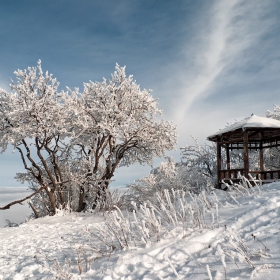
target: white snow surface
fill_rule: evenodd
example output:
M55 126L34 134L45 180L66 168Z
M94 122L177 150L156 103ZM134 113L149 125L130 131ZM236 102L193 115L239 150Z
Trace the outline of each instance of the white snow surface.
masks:
M73 267L73 275L71 279L102 279L106 280L115 279L177 279L210 280L229 279L233 280L246 279L280 279L280 183L276 182L262 187L262 191L249 196L236 198L236 201L225 199L226 192L216 190L220 202L219 209L219 219L214 226L209 223L209 227L204 229L187 229L183 231L181 227L175 227L165 234L162 240L149 246L136 247L120 251L114 251L111 255L104 257L94 255L88 272L84 269L79 275ZM97 225L102 226L104 222L102 214L80 214L74 213L65 215L61 214L53 217L46 217L24 223L18 227L10 228L0 228L0 280L11 279L17 280L26 279L56 279L50 270L55 268L54 262L56 258L63 267L65 259L71 259L74 268L78 257L79 248L93 248L98 241L91 238L90 233L96 230ZM247 246L250 252L250 260L254 268L244 261L235 259L238 267L227 257L223 258L223 252L233 252L229 245L231 241L225 237L236 234L239 246Z
M241 128L246 131L246 128L279 128L280 130L280 121L270 118L262 117L255 115L251 115L253 116L248 117L225 128L220 130L217 132L207 137L208 139L213 137L230 131L234 131Z

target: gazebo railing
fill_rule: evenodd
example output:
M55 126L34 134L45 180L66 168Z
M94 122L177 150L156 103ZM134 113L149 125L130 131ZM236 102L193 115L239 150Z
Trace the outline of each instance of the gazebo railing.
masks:
M242 175L244 175L244 169L223 169L225 170L220 170L219 175L219 180L228 179L237 179L237 176L240 171L241 176Z
M249 171L249 175L250 174L256 179L260 178L259 177L260 174L261 176L261 180L273 180L280 179L280 170L271 170L269 171ZM224 169L219 171L219 180L228 179L230 179L234 181L238 179L237 176L239 171L241 175L244 175L245 174L244 169L233 169L227 170L229 169Z
M280 179L280 170L273 170L269 171L249 171L250 174L255 175L255 178L258 178L260 174L261 175L261 179L264 180L273 180Z

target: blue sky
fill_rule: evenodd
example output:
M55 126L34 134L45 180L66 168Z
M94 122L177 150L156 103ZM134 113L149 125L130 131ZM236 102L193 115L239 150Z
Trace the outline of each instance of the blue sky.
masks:
M132 74L142 88L152 89L154 97L159 98L159 106L163 111L165 118L174 122L177 126L179 135L177 151L167 153L180 160L179 147L193 143L190 135L194 135L202 143L206 141L206 137L236 119L240 120L254 113L264 117L266 110L273 109L273 104L280 104L280 1L264 0L245 1L241 0L219 1L143 0L101 0L91 1L65 0L47 1L43 0L13 1L3 0L0 4L0 87L7 89L14 70L36 65L38 58L42 60L43 69L51 71L61 84L60 89L80 87L89 80L99 81L104 77L109 77L114 70L115 64L126 65L128 74ZM20 186L13 178L16 172L22 169L19 155L9 150L0 156L0 186ZM121 168L116 175L114 185L124 185L148 173L150 168L136 165L129 168ZM160 162L157 158L155 165Z

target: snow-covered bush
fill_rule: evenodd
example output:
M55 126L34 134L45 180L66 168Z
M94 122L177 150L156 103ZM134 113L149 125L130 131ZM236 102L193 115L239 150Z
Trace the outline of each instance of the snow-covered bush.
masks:
M189 184L190 180L188 170L182 165L176 163L172 157L167 157L167 162L161 162L158 168L153 169L149 175L137 180L134 182L128 185L129 191L126 196L126 200L135 202L139 205L147 201L155 201L157 194L163 195L165 191L177 190L190 191L197 192L197 186L193 187Z
M167 189L170 193L173 190L181 190L197 194L205 190L210 190L215 186L217 178L216 155L216 149L214 144L211 146L208 145L202 146L198 144L197 140L195 140L196 146L188 146L181 148L182 152L182 160L180 163L176 163L172 157L167 157L167 162L161 162L158 168L153 169L148 176L143 177L128 185L130 191L126 196L127 201L135 201L139 205L147 201L154 201L158 193L162 196Z
M192 137L195 143L195 146L188 145L184 147L180 148L182 157L182 164L189 175L189 183L192 187L203 188L208 185L215 186L217 182L217 163L216 146L213 142L211 145L206 144L202 145L199 144L196 138ZM222 158L225 159L225 152L222 153ZM222 162L226 162L223 159Z

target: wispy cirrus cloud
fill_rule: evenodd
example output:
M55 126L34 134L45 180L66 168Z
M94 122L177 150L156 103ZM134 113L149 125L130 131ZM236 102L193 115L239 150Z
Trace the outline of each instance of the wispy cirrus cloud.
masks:
M205 141L207 136L224 127L227 123L244 118L253 113L265 116L265 110L272 108L274 103L280 103L279 92L280 54L279 50L280 38L279 34L280 22L278 15L280 11L280 6L275 0L263 1L259 0L253 1L236 0L230 1L217 0L211 4L206 5L194 19L195 23L186 26L186 35L191 27L191 36L187 36L182 40L180 54L180 61L175 61L166 67L165 79L162 83L160 101L164 100L163 107L166 116L176 124L179 135L178 142L178 147L193 143L189 135L193 135L201 142ZM178 151L173 153L175 157L179 158Z
M233 84L237 82L242 83L252 82L252 76L250 71L255 72L262 70L264 68L271 67L267 64L273 55L277 56L277 48L271 48L271 41L274 40L273 35L275 24L279 21L274 13L275 5L275 1L250 1L236 0L234 1L216 1L210 10L205 13L203 21L198 25L197 40L189 41L182 52L186 59L193 56L192 66L188 68L179 75L181 88L175 102L174 118L178 121L184 117L187 111L192 105L194 101L205 98L211 94L219 94L219 90L224 86ZM263 77L263 79L269 79L269 77Z

